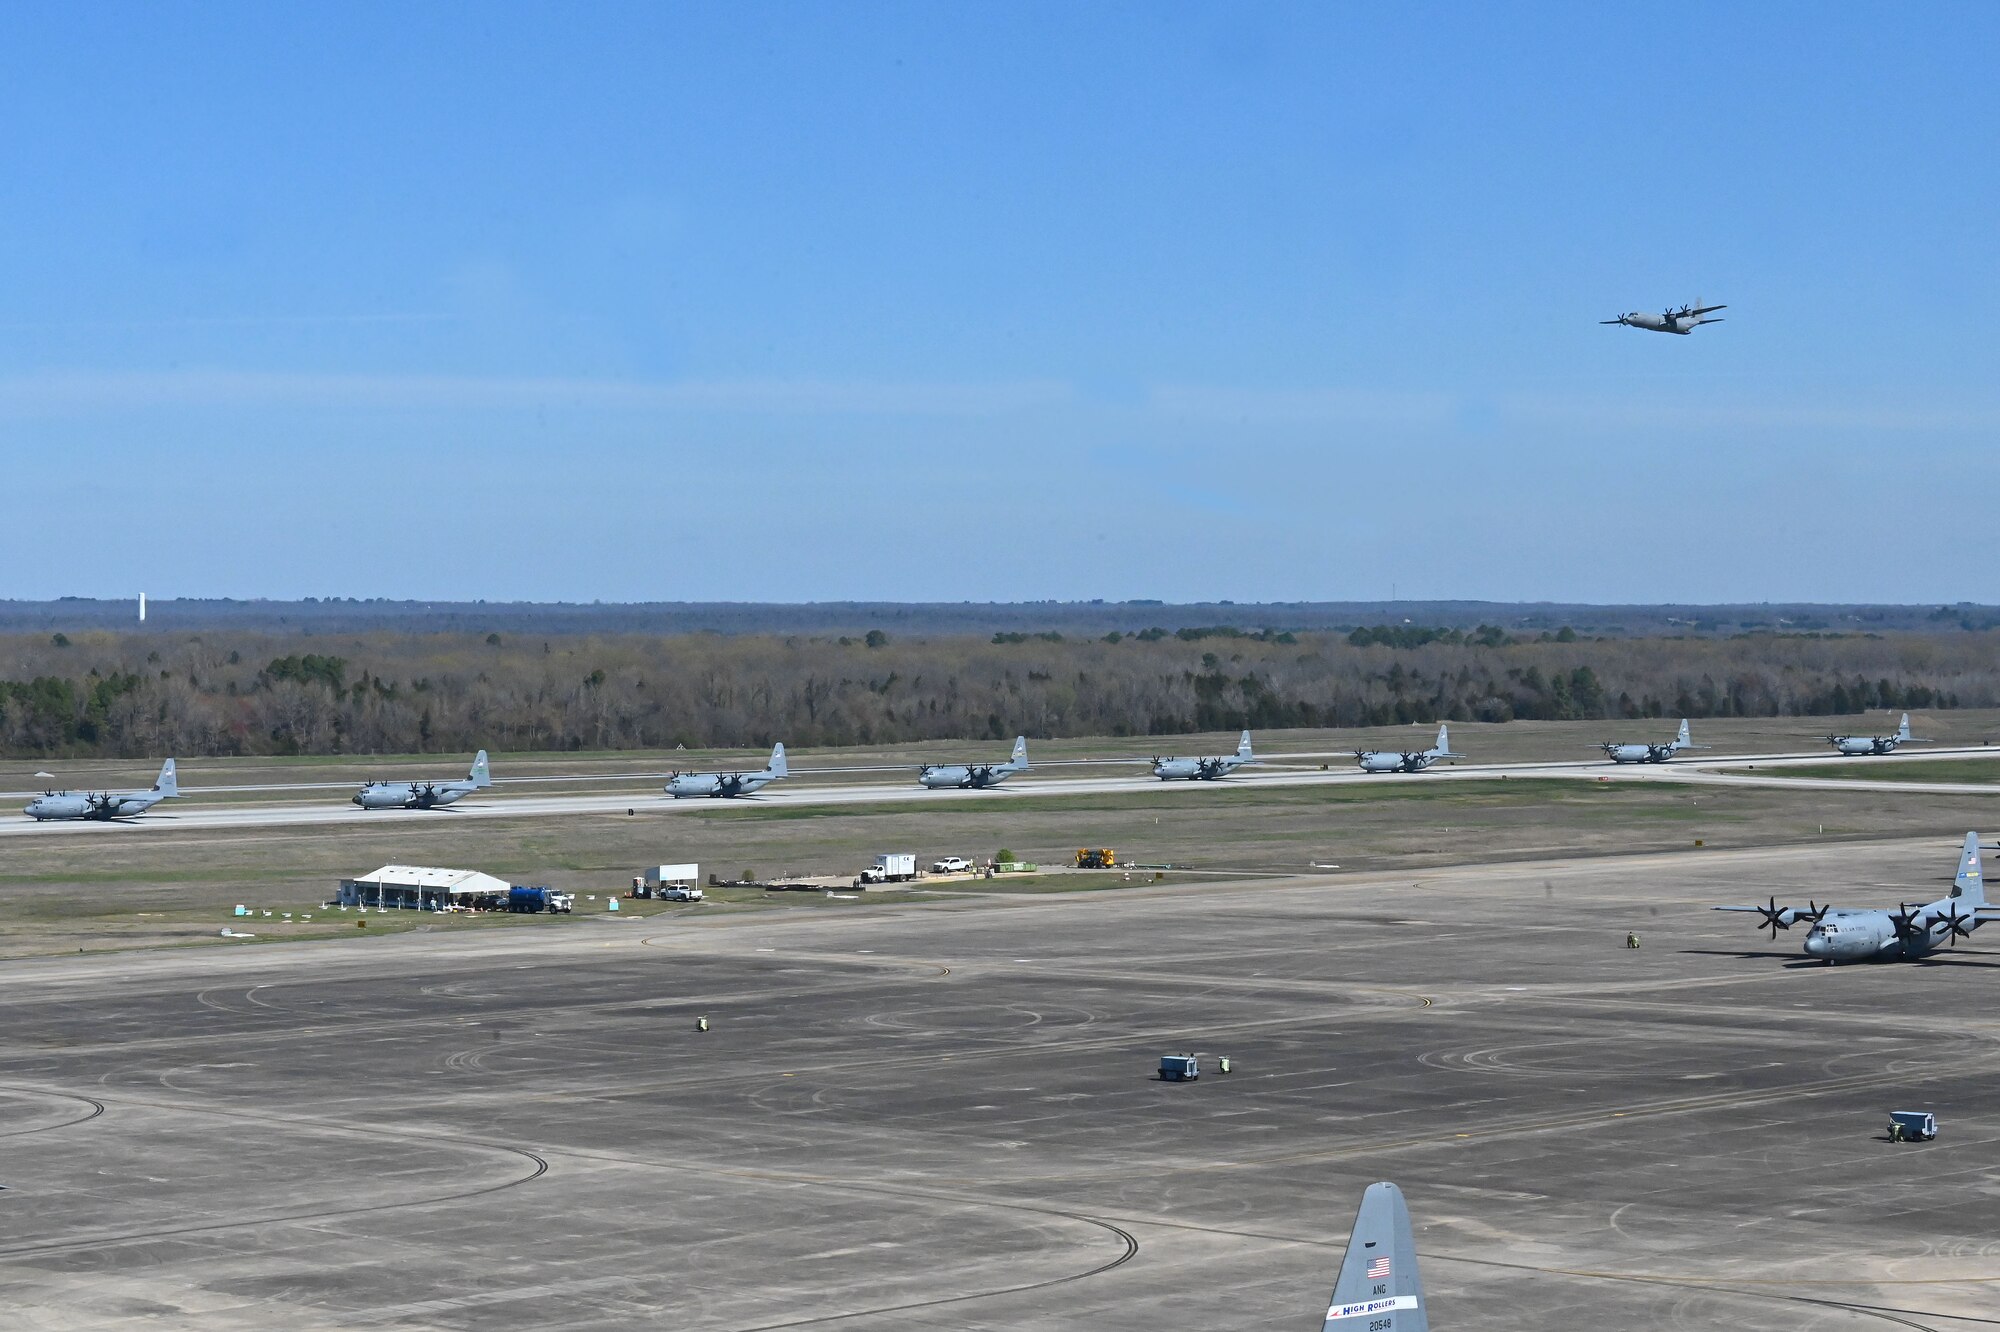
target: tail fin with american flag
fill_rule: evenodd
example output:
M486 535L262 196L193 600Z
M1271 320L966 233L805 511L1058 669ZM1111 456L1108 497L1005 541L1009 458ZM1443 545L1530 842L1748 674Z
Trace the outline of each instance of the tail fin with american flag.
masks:
M1371 1185L1364 1194L1323 1326L1323 1332L1429 1332L1410 1219L1404 1198L1397 1186L1387 1182Z

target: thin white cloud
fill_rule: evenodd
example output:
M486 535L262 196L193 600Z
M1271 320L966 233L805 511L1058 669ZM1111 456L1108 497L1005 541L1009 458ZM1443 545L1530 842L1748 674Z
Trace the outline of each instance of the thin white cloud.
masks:
M445 312L380 312L370 313L307 315L198 315L143 318L53 320L0 322L0 332L34 332L39 333L92 332L219 327L298 327L415 324L456 322L464 316Z
M1290 425L1347 425L1436 427L1451 423L1459 400L1449 393L1404 392L1338 387L1276 389L1205 385L1158 385L1149 392L1148 403L1154 411L1187 419Z
M965 416L998 413L1073 401L1073 389L1061 382L931 383L811 380L726 380L699 382L652 382L573 377L329 374L196 369L183 371L61 371L0 377L0 411L18 414L85 411L96 408L165 406L479 410L488 409L557 408L615 411L758 412L788 414Z
M1811 401L1723 402L1691 402L1684 398L1547 395L1510 395L1502 401L1501 412L1507 420L1532 425L1591 430L1638 430L1663 428L1710 431L1772 430L1867 431L1882 433L1926 433L1985 432L2000 430L2000 405L1918 404L1825 397Z

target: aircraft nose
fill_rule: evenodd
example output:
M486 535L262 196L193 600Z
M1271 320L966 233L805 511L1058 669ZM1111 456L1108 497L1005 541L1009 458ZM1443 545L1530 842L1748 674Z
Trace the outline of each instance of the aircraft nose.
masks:
M1817 933L1813 933L1808 935L1804 943L1804 951L1810 956L1821 957L1825 956L1828 950L1828 942L1824 935Z

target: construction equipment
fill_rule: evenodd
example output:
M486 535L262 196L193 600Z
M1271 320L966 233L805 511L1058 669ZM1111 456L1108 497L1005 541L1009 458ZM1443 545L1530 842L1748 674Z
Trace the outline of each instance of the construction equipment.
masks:
M1115 851L1109 848L1086 848L1076 850L1075 867L1081 869L1107 869L1116 867Z

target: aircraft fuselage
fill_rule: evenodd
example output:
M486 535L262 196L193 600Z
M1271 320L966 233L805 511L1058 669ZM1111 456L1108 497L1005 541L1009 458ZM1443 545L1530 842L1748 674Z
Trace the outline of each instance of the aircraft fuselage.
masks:
M774 774L764 772L740 773L697 773L676 775L665 784L665 792L677 799L694 797L731 798L753 794L776 779Z
M1953 931L1943 919L1929 920L1934 910L1928 907L1917 911L1907 930L1899 935L1894 914L1886 910L1832 910L1809 930L1804 942L1804 953L1827 962L1917 959L1927 955L1951 939ZM1960 923L1967 929L1977 929L1979 920L1962 914Z
M60 820L90 820L107 821L143 814L163 797L150 792L94 793L70 792L55 792L37 797L25 806L24 813L37 821Z
M1367 751L1357 756L1361 771L1372 773L1409 772L1419 772L1431 766L1440 757L1432 752Z
M479 788L469 783L368 783L351 798L353 803L365 809L426 809L450 804Z
M1672 745L1612 744L1604 747L1607 755L1614 763L1623 764L1648 763L1664 763L1671 759L1675 751Z
M1177 758L1161 760L1152 769L1153 775L1162 780L1215 780L1228 775L1239 767L1243 761L1234 757L1211 758Z
M1000 784L1018 770L1005 765L946 765L924 768L919 775L919 782L927 788L982 789Z

